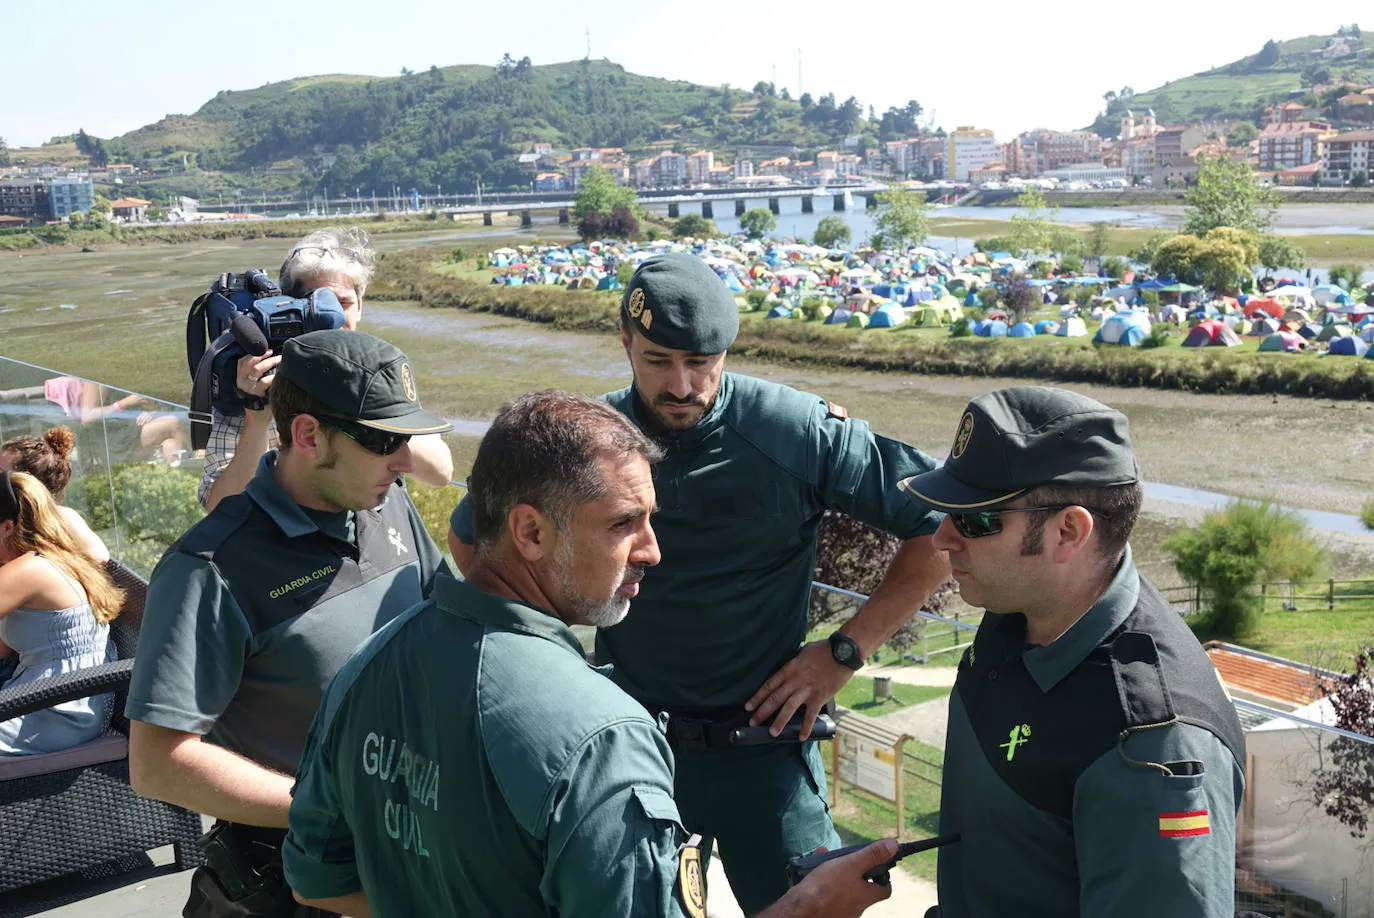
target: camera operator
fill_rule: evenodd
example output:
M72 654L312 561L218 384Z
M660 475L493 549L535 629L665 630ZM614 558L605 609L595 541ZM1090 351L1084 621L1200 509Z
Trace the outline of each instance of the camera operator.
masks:
M206 463L197 496L208 513L225 497L241 492L252 478L261 455L279 445L269 409L264 403L281 357L270 351L260 357L246 356L238 361L237 387L262 407L254 408L251 400L241 416L228 416L215 411L206 453ZM346 315L344 329L355 330L362 315L364 293L374 270L376 256L366 232L356 227L331 227L308 234L298 242L282 264L278 281L284 295L306 297L312 290L326 288L335 293ZM439 487L448 483L452 475L452 456L438 434L413 437L410 443L414 465L413 476L423 484Z

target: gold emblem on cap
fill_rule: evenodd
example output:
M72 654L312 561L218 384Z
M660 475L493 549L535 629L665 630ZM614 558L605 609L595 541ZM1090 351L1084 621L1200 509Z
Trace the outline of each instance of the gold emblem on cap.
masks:
M692 918L706 918L706 896L701 867L699 843L701 836L694 835L680 851L678 876L679 896L685 911Z
M974 425L974 419L971 412L965 412L961 420L951 452L950 458L958 460L965 451L972 436Z
M644 308L645 295L642 286L633 290L630 295L628 303L628 312L632 318L639 318L640 315Z
M645 308L640 316L640 321L643 327L647 330L651 328L653 317L652 311Z
M401 370L401 379L405 396L410 401L415 402L417 399L417 393L412 371L409 363L403 363Z

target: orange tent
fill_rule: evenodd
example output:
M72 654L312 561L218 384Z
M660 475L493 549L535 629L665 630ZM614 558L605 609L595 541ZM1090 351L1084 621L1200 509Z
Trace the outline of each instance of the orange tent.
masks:
M1287 311L1286 307L1282 305L1273 299L1265 298L1250 298L1245 305L1245 313L1247 317L1253 318L1258 314L1262 312L1276 319L1281 319Z

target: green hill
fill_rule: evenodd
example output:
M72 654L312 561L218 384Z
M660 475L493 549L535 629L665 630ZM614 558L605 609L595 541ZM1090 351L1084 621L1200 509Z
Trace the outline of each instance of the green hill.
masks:
M1374 78L1374 49L1361 33L1351 36L1352 53L1329 58L1317 58L1311 53L1324 48L1335 35L1315 35L1269 44L1256 53L1226 65L1169 82L1147 92L1117 95L1089 129L1108 137L1118 134L1120 116L1129 108L1139 117L1145 110L1153 109L1161 125L1210 120L1242 120L1259 122L1267 105L1300 100L1321 108L1328 99L1310 98L1303 92L1315 84L1346 80L1368 86Z
M221 92L192 115L174 115L106 142L111 158L166 173L159 181L170 190L204 190L212 176L244 189L320 191L403 189L466 191L528 188L532 178L513 158L541 140L559 150L584 146L619 147L636 157L664 149L732 151L740 144L773 145L812 151L837 144L850 135L869 134L869 142L906 135L921 112L915 103L870 122L856 99L837 103L833 95L793 101L761 85L753 92L636 75L609 61L578 61L539 66L505 57L497 67L463 65L383 78L347 75L316 76L273 83L249 91Z

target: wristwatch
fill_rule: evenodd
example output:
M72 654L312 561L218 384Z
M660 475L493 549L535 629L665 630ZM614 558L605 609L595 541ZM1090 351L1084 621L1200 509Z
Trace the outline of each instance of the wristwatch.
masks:
M836 662L856 671L863 667L863 655L859 646L854 640L841 632L837 631L829 635L832 656Z

